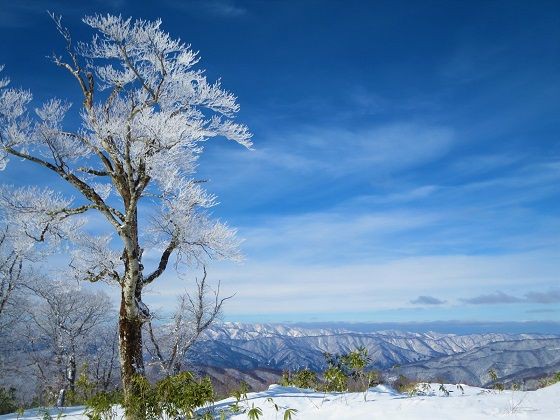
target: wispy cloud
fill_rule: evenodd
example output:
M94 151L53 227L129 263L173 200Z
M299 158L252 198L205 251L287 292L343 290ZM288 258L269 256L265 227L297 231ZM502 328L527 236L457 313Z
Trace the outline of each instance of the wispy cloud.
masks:
M220 263L209 267L209 281L216 283L220 279L224 296L236 293L234 298L227 302L227 315L232 318L242 314L321 313L334 320L337 313L352 312L372 313L381 310L390 310L403 307L403 302L409 302L421 296L445 296L448 302L458 300L471 290L503 289L507 287L522 293L527 284L538 278L545 284L555 282L557 270L555 266L543 264L551 256L544 254L524 254L496 256L436 256L395 258L383 261L347 262L332 259L331 264L297 264L280 252L274 260L249 259L242 265ZM174 304L176 294L183 291L187 283L170 275L160 282L166 286L154 288L146 295L146 299L156 307L164 307ZM305 251L305 245L292 242L293 247ZM341 239L338 250L344 249L345 245ZM447 305L431 305L434 310ZM411 304L410 308L418 309L417 305Z
M533 291L525 294L525 299L527 302L543 304L553 304L560 303L560 289L553 289L546 292L537 292Z
M542 308L540 309L535 309L527 310L524 312L531 314L537 314L550 313L554 313L558 312L558 310L547 308Z
M419 296L415 299L410 301L410 303L417 305L441 305L446 303L446 301L445 300L441 300L435 297L431 296L422 295L420 296Z
M481 48L481 45L463 44L456 48L442 68L440 74L446 79L460 84L474 82L491 76L497 72L502 72L504 69L500 66L501 62L497 58L504 53L505 47L498 45L487 45Z
M518 297L510 295L500 291L496 291L495 293L477 296L472 298L464 299L460 299L464 302L470 304L499 304L522 303L545 304L553 304L560 303L560 289L551 289L545 292L541 291L531 291L524 294L524 297Z
M242 153L237 150L220 149L220 156L216 155L204 164L210 169L227 161L229 165L252 167L251 176L254 172L267 173L271 167L294 173L306 173L320 171L321 176L339 176L359 173L373 176L396 172L432 162L444 156L453 146L455 139L453 130L448 127L407 121L379 126L349 130L331 126L312 127L300 126L294 131L275 133L255 134L261 137L254 153Z
M309 162L321 170L336 174L349 174L368 168L370 173L381 172L392 172L409 168L428 163L440 158L446 154L452 146L454 141L454 134L451 128L413 122L400 122L386 125L379 127L348 131L331 127L308 129L295 135L291 141L295 154L300 150L308 157Z
M522 299L515 297L500 291L496 291L496 292L489 294L480 295L472 298L460 299L465 303L478 305L483 304L505 304L518 303L523 301Z

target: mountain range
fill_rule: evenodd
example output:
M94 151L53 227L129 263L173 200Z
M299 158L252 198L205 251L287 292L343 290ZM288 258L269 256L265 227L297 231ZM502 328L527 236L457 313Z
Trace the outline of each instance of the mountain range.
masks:
M478 386L486 386L490 384L488 369L494 369L502 382L524 381L544 376L560 370L560 335L487 333L462 335L431 332L427 333L395 331L356 332L348 329L308 328L277 324L257 324L223 323L206 331L202 339L196 343L188 355L189 363L207 369L227 369L245 372L295 370L306 368L319 372L326 368L324 353L343 354L365 346L371 359L368 368L383 371L388 378L401 375L420 380L443 380L449 383L465 383Z

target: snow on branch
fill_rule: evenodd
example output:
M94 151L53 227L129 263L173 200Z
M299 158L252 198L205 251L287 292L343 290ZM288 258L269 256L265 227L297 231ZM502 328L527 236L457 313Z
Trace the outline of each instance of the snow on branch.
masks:
M103 281L111 283L121 283L124 269L120 253L115 250L111 243L113 239L113 235L102 235L94 236L82 234L73 240L75 247L71 252L72 259L70 265L71 275L79 281L83 280L92 282Z
M5 222L23 234L21 241L26 243L29 248L37 242L44 242L52 245L73 237L75 232L79 230L86 221L81 218L76 218L68 216L85 213L91 206L71 207L72 200L63 197L59 194L48 188L41 189L36 187L23 187L17 188L6 186L0 186L0 213Z

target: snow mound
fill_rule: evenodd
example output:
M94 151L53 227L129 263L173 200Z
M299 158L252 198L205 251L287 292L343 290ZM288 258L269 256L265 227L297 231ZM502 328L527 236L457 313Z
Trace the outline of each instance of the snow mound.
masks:
M400 395L399 392L389 386L382 384L376 386L369 389L368 392L371 393L384 394L388 394L393 396L397 396Z

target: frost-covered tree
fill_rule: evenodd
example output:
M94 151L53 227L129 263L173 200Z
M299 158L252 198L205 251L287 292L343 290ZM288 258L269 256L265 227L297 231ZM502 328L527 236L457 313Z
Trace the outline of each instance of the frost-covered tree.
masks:
M61 99L50 99L30 112L28 108L33 96L29 91L9 87L6 78L0 82L0 167L5 167L10 156L36 165L57 175L60 180L58 192L28 188L15 190L6 204L11 220L23 226L34 240L70 243L74 274L81 279L112 282L120 285L122 293L119 324L119 344L123 385L126 397L132 392L132 376L143 373L142 344L142 324L149 319L149 312L142 300L142 289L162 276L173 254L177 264L198 262L210 257L238 259L238 245L234 230L209 217L208 209L216 204L215 198L204 191L193 175L204 141L219 135L251 148L251 135L245 125L233 121L239 107L233 94L222 89L219 82L209 83L202 70L196 69L198 55L187 44L173 39L160 28L161 21L130 20L121 17L94 15L82 19L95 33L91 41L75 44L59 18L53 17L58 30L66 41L66 58L53 55L53 62L72 76L84 97L78 111L82 122L79 127L62 126L71 104ZM90 236L84 228L83 217L89 212L98 212L105 219L108 229L104 235ZM159 253L152 266L143 256ZM63 195L69 190L64 184L74 189L74 197Z
M155 329L150 320L146 323L149 339L147 348L153 363L157 365L166 376L175 375L183 369L187 353L197 341L203 332L212 326L219 318L224 302L231 297L220 298L219 292L220 284L214 292L210 290L207 281L207 272L204 266L202 280L196 280L196 293L185 293L178 297L178 304L170 319L159 319L161 324Z
M0 228L0 334L5 328L5 326L12 323L14 300L14 296L22 281L23 275L23 265L24 257L23 253L13 242L12 236L8 225Z
M11 227L0 222L0 378L8 377L8 372L17 370L18 352L21 342L21 338L19 334L21 325L25 318L25 308L24 283L27 279L28 274L27 265L27 258L28 252L18 246L17 236Z
M67 391L74 391L78 366L89 361L89 353L97 351L94 347L96 335L113 323L110 298L102 292L89 292L67 282L59 282L45 281L29 287L33 290L35 297L29 311L32 322L29 329L28 342L34 347L32 357L42 377L53 389L57 393L56 406L65 406Z
M48 212L52 209L49 205L58 206L62 204L57 198L36 188L13 189L0 186L0 332L6 323L13 322L6 319L9 312L13 312L15 298L27 281L34 277L32 270L33 263L38 262L47 250L46 247L40 247L36 246L42 237L52 236L51 244L55 244L62 236L66 236L65 229L73 229L76 225L61 221L56 228L49 227L51 216L41 213ZM17 217L13 217L15 212L20 212Z
M76 226L73 222L60 220L55 226L50 226L52 217L40 212L53 210L49 205L60 206L61 202L56 197L35 188L11 189L0 185L0 377L7 375L8 370L17 376L23 364L20 355L25 346L20 332L28 319L26 308L29 304L28 296L29 292L28 287L34 283L39 276L36 267L49 250L47 246L42 246L38 238L49 238L49 245L56 246L62 236L67 236L70 229ZM18 217L12 217L17 208Z

